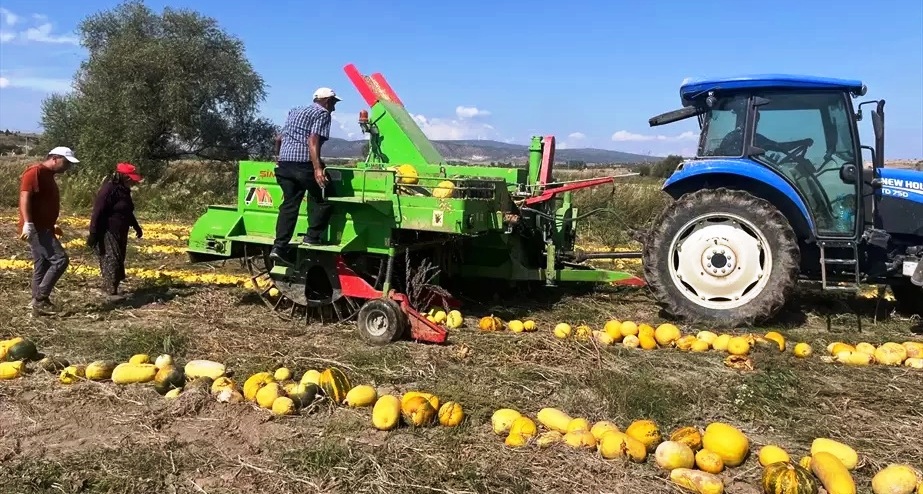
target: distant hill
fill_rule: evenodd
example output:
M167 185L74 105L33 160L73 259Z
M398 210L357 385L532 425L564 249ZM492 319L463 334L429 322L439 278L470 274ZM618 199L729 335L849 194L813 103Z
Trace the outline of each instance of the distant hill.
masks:
M525 162L528 157L528 145L513 144L490 140L437 140L432 143L446 160L474 162ZM589 148L578 148L576 149L557 149L555 153L555 161L581 161L588 164L613 163L633 164L658 162L664 157L642 155L609 150ZM324 145L323 154L332 158L359 158L364 157L362 153L366 141L362 140L353 141L336 138L332 138Z
M472 162L497 162L524 163L528 158L528 145L514 144L490 140L445 140L432 142L446 160ZM609 150L589 148L556 149L555 160L559 162L575 161L590 164L640 164L660 161L662 157L635 154ZM28 152L35 144L41 134L5 131L0 130L0 154L22 154ZM323 146L323 155L328 158L352 159L364 158L363 148L367 141L332 138Z

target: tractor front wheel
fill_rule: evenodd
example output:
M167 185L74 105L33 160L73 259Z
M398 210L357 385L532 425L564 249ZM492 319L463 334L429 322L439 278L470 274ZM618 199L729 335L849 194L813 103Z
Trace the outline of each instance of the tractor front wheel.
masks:
M397 303L388 299L373 299L366 302L359 311L357 318L359 333L363 340L374 345L384 345L400 339L404 334L408 325L406 317Z
M750 325L773 316L784 304L797 279L800 262L800 253L794 232L784 215L769 202L744 191L720 188L701 190L686 194L667 207L654 224L645 246L643 258L646 279L660 305L671 316L694 322L703 322L720 327Z

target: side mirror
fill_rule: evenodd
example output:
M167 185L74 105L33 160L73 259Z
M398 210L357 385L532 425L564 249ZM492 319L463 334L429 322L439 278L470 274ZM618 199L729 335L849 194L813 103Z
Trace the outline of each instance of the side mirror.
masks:
M850 184L855 184L857 179L857 169L855 165L851 163L847 163L842 165L839 171L839 175L841 180L845 183Z

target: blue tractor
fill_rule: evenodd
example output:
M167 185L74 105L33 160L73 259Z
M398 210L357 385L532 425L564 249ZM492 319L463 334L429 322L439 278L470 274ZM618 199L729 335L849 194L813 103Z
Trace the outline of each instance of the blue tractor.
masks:
M652 127L696 116L701 132L696 156L681 163L662 187L674 199L644 235L643 259L646 279L661 307L673 317L720 327L750 326L772 317L787 302L798 279L819 281L825 290L859 291L859 284L890 285L900 310L913 315L923 311L923 172L884 167L884 100L854 104L854 99L865 95L868 89L861 81L784 75L763 75L684 82L680 90L682 108L649 119ZM863 119L862 106L875 105L870 113L875 146L860 145L858 123ZM870 151L871 164L864 164L862 150Z

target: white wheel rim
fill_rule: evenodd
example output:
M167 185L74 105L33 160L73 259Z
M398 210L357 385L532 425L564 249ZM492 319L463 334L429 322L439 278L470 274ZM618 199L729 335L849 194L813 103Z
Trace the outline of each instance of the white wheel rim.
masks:
M389 327L389 322L387 316L381 311L375 311L367 320L366 329L369 334L373 336L381 336L385 334Z
M669 248L669 268L671 278L681 293L687 298L702 307L719 310L733 309L749 303L765 289L771 274L772 258L766 237L754 224L737 215L721 213L710 213L698 217L685 224L674 238Z

